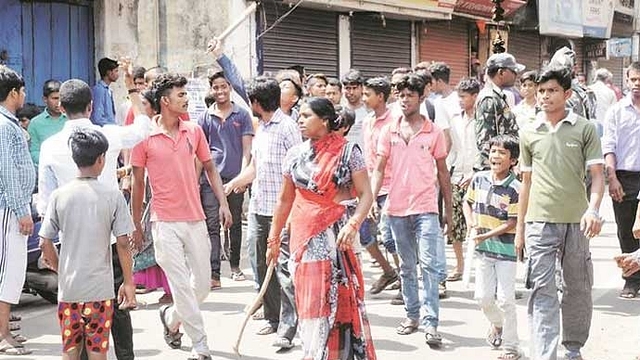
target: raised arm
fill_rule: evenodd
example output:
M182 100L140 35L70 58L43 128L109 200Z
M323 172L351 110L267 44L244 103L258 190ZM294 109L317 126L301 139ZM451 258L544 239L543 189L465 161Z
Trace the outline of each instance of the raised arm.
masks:
M223 71L227 80L231 83L232 87L242 98L248 105L251 105L247 95L243 80L237 68L230 58L225 55L222 42L216 39L212 39L208 45L208 51L210 51Z

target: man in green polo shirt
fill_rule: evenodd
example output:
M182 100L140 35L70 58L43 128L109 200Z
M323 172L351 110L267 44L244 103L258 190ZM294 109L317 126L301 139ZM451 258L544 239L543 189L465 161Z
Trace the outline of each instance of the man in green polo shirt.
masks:
M28 132L30 136L30 152L33 162L38 167L40 150L41 145L46 139L62 130L64 124L67 119L66 115L61 113L59 105L60 101L60 97L59 93L61 84L58 80L47 80L43 86L43 101L46 106L45 110L40 114L31 120L28 127Z
M525 245L529 259L527 286L533 289L529 301L528 311L531 334L531 351L530 358L538 360L556 360L560 329L560 309L562 309L562 345L568 350L565 359L582 360L580 350L587 341L592 315L592 298L593 268L589 248L589 239L599 234L602 222L598 213L604 190L603 166L604 162L599 139L594 124L565 108L566 102L571 96L571 73L567 68L545 68L537 79L539 104L542 110L537 116L535 121L525 126L520 133L522 184L515 243L519 254ZM563 281L563 294L561 304L558 298L555 276L556 258L560 259ZM591 196L588 201L584 182L586 167L592 176Z

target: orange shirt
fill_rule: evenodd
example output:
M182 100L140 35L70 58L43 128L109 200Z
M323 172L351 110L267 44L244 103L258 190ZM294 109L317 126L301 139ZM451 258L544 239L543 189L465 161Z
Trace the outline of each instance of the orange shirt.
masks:
M423 116L424 124L420 131L416 134L406 143L400 134L400 123L403 117L394 121L381 132L378 147L378 155L386 157L391 167L391 181L385 208L387 214L393 216L405 216L428 213L438 213L437 199L438 195L436 168L435 160L446 159L447 153L444 135L441 129Z
M151 215L151 221L180 222L205 220L205 216L201 204L198 183L198 177L195 170L194 160L196 156L202 163L212 159L205 135L199 124L187 121L180 121L178 132L175 140L164 134L158 126L156 117L152 122L152 128L149 138L135 146L132 152L131 161L132 166L139 167L146 167L152 192Z
M393 121L393 115L391 110L389 109L380 117L376 117L375 112L371 112L365 119L363 123L363 127L364 147L363 152L368 173L371 175L374 172L378 158L377 157L377 147L382 129ZM379 195L385 195L388 193L389 185L391 181L391 171L390 164L388 161L384 173L384 177Z

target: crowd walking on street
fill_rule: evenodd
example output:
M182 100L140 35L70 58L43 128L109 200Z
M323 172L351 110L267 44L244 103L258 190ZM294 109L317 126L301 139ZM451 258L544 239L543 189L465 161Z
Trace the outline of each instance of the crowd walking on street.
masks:
M603 224L600 209L606 190L612 200L621 254L614 259L625 282L618 296L624 299L636 298L640 289L640 62L632 62L625 71L626 93L620 98L611 86L612 72L601 67L587 86L578 82L575 51L567 47L558 48L545 67L529 70L513 55L504 51L491 54L474 77L461 77L444 61L419 63L415 68L398 67L391 72L367 77L357 68L341 74L306 73L303 63L245 80L226 51L222 39L210 40L206 50L219 69L209 71L206 105L196 118L190 115L189 80L182 74L158 67L147 70L127 58L98 60L99 79L93 87L79 79L49 79L42 84L43 109L26 103L24 77L7 65L0 68L0 357L30 355L28 334L19 333L19 316L10 309L19 302L27 264L27 237L39 237L42 266L57 274L60 352L63 359L107 359L110 347L118 360L133 360L139 344L134 343L131 312L139 307L135 296L162 289L155 332L179 358L211 360L215 334L206 332L204 301L226 285L221 270L228 261L231 281L244 283L261 295L259 310L247 315L261 324L255 336L283 352L301 344L303 360L375 360L377 336L372 330L365 296L393 290L394 298L383 306L403 305L405 315L393 324L398 343L419 332L426 346L436 352L449 340L441 330L440 300L449 296L446 283L474 280L473 298L487 326L473 330L501 360L581 360L590 335L594 305L590 240L599 235ZM527 295L528 344L520 340L516 299ZM120 104L110 86L121 80L129 97ZM524 262L526 290L517 288L517 262ZM374 280L366 281L362 268L370 260L375 266ZM447 267L446 246L451 246L456 261ZM241 268L242 254L247 254L248 268Z

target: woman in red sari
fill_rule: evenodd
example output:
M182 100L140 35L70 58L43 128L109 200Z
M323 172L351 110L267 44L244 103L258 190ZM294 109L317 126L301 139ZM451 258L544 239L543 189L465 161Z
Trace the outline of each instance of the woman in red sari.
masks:
M367 215L372 203L372 196L362 153L358 147L349 143L335 131L341 127L341 120L330 101L323 98L310 98L301 106L298 123L303 136L309 140L289 150L283 168L284 182L275 210L268 242L267 263L277 260L279 248L279 237L288 219L290 239L290 267L295 289L295 299L299 320L298 334L301 338L304 354L303 359L324 360L352 359L365 360L375 360L376 357L364 304L364 287L361 269L352 249L352 244L362 221ZM341 202L352 199L354 192L359 201L350 215Z

